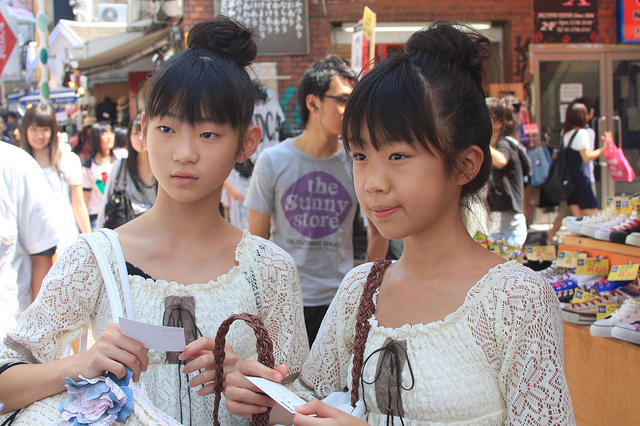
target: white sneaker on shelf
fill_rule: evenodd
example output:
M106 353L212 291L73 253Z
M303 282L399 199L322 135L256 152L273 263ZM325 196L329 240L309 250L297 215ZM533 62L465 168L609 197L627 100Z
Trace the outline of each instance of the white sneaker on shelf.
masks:
M611 332L611 337L633 343L640 344L640 321L635 321L634 323L628 324L624 324L618 325L613 328Z
M594 322L590 327L590 334L599 337L611 337L612 330L615 326L625 324L630 324L636 321L640 321L640 299L636 298L627 298L622 304L619 309L605 318Z
M597 309L597 304L616 304L620 303L628 297L618 290L613 290L591 301L579 303L560 303L562 319L570 323L582 325L591 324L596 321Z
M625 244L640 247L640 232L633 232L627 236L625 240Z
M583 224L581 228L581 234L595 239L595 234L598 230L603 228L607 229L611 227L628 219L630 215L624 214L619 215L611 217L604 217L600 220ZM604 220L608 218L610 220Z
M637 211L633 209L633 211L626 220L620 222L613 225L609 227L601 227L595 231L595 238L599 240L609 241L610 234L615 231L625 230L628 229L633 228L639 225L640 221L638 220Z
M593 224L605 222L609 222L616 218L615 210L603 210L595 215L589 216L578 217L572 216L568 216L562 219L562 225L569 231L578 234L582 234L582 227L587 224Z

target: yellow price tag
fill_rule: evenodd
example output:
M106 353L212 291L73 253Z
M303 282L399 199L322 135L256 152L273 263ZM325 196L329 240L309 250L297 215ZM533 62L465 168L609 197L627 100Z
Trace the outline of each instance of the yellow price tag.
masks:
M632 213L635 206L628 199L624 199L626 200L621 201L621 205L620 210L621 214L630 214Z
M620 305L614 304L597 304L596 320L600 320L606 318L617 310L619 309Z
M570 251L560 251L558 254L556 264L561 267L568 268L575 268L577 265L577 260L581 258L587 258L587 253L581 252L578 253Z
M638 279L639 264L626 264L624 265L617 265L612 267L607 279L610 281L630 281Z
M578 288L575 292L573 297L571 303L582 303L590 301L598 298L599 296L591 293L587 291L579 289Z
M605 258L598 259L590 258L585 259L577 259L576 274L589 275L598 275L603 277L608 275L610 270L609 260Z
M552 261L556 259L556 250L555 246L551 245L547 245L545 246L529 246L525 247L526 255L526 259L533 261L539 260L544 261Z

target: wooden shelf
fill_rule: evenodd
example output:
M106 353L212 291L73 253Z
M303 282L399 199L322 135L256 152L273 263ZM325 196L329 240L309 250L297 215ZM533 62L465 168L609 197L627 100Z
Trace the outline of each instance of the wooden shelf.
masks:
M621 265L631 262L636 263L640 263L640 247L614 243L606 241L602 241L579 235L573 234L568 234L564 236L564 244L559 245L559 250L567 250L565 251L579 250L587 253L589 257L603 256L609 259L610 266Z
M564 245L576 246L581 248L597 250L606 252L631 256L640 259L640 247L633 246L624 244L620 244L607 241L603 241L571 233L564 236Z
M640 402L637 391L640 387L640 346L616 339L590 336L589 326L577 325L565 322L564 327L565 351L565 370L578 426L623 425L640 425Z
M565 371L571 395L578 426L623 425L640 425L640 400L637 394L640 387L640 346L616 339L590 336L589 326L580 325L564 322ZM624 264L629 262L640 263L640 247L602 241L575 234L566 234L564 240L564 244L560 245L559 250L578 250L586 252L589 257L603 256L609 259L611 266Z

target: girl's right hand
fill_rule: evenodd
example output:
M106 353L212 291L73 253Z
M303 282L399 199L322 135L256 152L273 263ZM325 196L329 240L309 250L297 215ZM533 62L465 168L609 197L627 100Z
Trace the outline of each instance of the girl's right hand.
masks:
M295 407L299 414L295 415L294 420L294 426L339 426L343 425L348 426L354 426L359 425L364 426L368 426L367 422L326 404L318 400L313 400L304 405ZM309 416L314 413L317 416Z
M76 355L78 373L87 378L94 378L105 374L105 372L111 372L119 379L123 378L126 374L125 366L129 368L133 373L132 380L139 383L141 372L146 371L149 361L148 354L148 350L139 342L123 335L120 330L119 324L115 323L109 323L97 340L87 351Z
M277 366L275 369L271 369L256 361L240 360L236 362L234 371L230 373L226 376L224 393L226 398L226 407L232 413L247 418L254 414L266 412L267 408L275 406L275 401L266 395L258 388L249 381L245 376L261 377L278 383L285 377L288 372L288 367L284 365Z

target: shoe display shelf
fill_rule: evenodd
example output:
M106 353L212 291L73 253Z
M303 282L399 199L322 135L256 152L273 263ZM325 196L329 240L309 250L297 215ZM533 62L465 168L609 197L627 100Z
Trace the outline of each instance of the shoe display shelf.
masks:
M637 393L640 388L640 346L617 339L591 336L588 325L576 325L564 321L565 370L578 426L605 425L640 425L640 400ZM612 243L574 234L566 234L563 243L559 247L559 251L568 251L579 250L587 253L589 257L603 256L609 259L611 266L631 262L640 264L640 247Z

